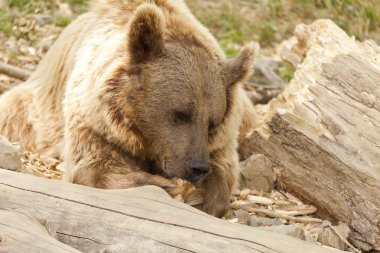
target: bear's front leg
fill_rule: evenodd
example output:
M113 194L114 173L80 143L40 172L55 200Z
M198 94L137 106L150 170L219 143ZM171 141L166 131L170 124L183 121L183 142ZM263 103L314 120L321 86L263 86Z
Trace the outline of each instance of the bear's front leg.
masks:
M86 186L105 189L122 189L147 185L154 185L162 188L167 191L170 195L174 197L181 193L183 186L179 186L176 182L158 175L151 174L144 170L131 158L127 158L122 150L115 145L109 142L102 136L96 133L92 128L81 126L79 122L75 126L68 128L66 139L65 158L66 176L67 180L77 184L81 184Z
M235 187L236 183L236 176L233 169L231 165L225 164L219 164L213 166L210 174L204 178L204 179L201 183L201 187L204 193L203 198L203 203L202 210L208 213L217 217L223 217L228 210L230 202L230 198L233 187Z
M162 188L166 191L173 197L174 197L181 193L181 188L172 180L167 179L158 175L153 175L132 164L128 164L128 163L119 159L115 159L115 155L106 157L103 156L91 157L84 159L77 164L75 169L76 171L73 176L73 183L80 184L92 187L104 189L124 189L147 185L154 185Z

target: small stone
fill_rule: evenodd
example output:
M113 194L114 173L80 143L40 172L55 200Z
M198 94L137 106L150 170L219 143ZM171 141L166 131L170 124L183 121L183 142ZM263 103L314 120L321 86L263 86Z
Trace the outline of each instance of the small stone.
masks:
M18 53L18 49L17 40L16 42L15 38L12 37L8 39L5 44L5 48L6 52L10 53L11 54L16 54Z
M259 227L259 228L264 230L273 232L290 236L303 240L306 240L306 238L304 230L296 226L292 225L281 225L279 226L263 227Z
M315 244L317 244L317 238L314 237L310 235L305 235L305 240L308 242Z
M330 227L325 227L327 228L324 228L322 233L319 234L318 238L318 242L319 242L324 245L328 246L342 250L346 250L346 245L339 237ZM337 226L333 226L337 231L343 238L347 239L350 232L349 228L346 224L342 223L341 223Z
M37 46L39 49L41 51L45 53L46 53L53 44L56 38L54 37L56 36L51 36L44 38L39 42Z
M8 170L16 171L21 169L22 164L20 156L21 156L21 149L19 144L14 143L10 143L5 137L1 136L0 137L0 168Z
M250 216L249 223L249 225L254 227L269 226L278 226L283 225L283 222L279 219L275 218L275 219L266 218L253 215L254 216Z
M235 210L234 213L235 217L238 219L238 223L247 225L249 221L250 217L248 212L244 210L238 209L240 210Z
M53 22L53 17L51 15L43 14L36 14L32 15L32 16L40 26L44 26L48 24L52 24Z
M231 218L233 219L228 219L226 220L230 223L238 223L238 218Z
M313 234L320 234L323 230L323 228L317 227L313 228L312 228L308 230L308 233Z
M275 173L273 169L271 161L265 156L261 154L253 155L246 160L240 163L241 171L241 175L240 186L243 188L247 188L254 189L259 191L270 192L272 191L274 187L275 177Z
M71 9L69 4L65 3L61 3L59 6L59 8L55 13L56 16L59 17L63 18L68 19L72 18L73 14L72 10Z
M337 231L343 238L347 239L351 231L348 225L344 223L341 222L340 221L338 226L333 226Z

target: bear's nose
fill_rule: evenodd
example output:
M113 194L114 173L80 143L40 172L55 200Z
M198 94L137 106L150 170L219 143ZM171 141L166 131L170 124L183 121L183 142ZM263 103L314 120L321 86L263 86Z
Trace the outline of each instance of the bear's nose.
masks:
M194 160L196 161L190 161L190 173L188 180L193 183L195 183L199 182L202 178L208 174L210 170L210 166L208 162L204 161Z

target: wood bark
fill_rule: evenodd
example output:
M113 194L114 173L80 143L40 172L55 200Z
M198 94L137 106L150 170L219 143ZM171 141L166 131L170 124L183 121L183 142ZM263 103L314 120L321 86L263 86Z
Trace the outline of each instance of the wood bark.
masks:
M260 123L250 136L244 139L240 148L241 158L245 159L254 153L266 154L280 171L281 178L288 190L317 207L321 216L347 223L351 227L350 241L363 250L380 249L380 73L380 48L373 42L357 42L350 38L331 21L320 20L309 26L299 26L295 32L299 43L293 47L299 52L303 48L303 61L298 67L294 78L281 95L266 106L258 107L256 118Z
M310 244L301 240L247 226L231 223L208 215L192 207L172 199L168 194L158 187L151 186L121 190L101 190L63 182L44 179L29 175L4 170L0 170L0 209L11 211L15 210L29 213L39 220L46 220L52 230L56 231L57 237L60 241L83 252L207 252L246 252L323 253L342 252L337 250ZM0 236L6 237L4 227L0 225ZM0 253L7 245L7 240L0 245ZM40 240L44 242L51 240L42 236ZM27 252L40 252L31 247ZM4 216L0 216L0 224L4 224ZM42 252L56 252L46 249ZM25 245L22 240L19 245ZM33 245L39 245L37 240Z

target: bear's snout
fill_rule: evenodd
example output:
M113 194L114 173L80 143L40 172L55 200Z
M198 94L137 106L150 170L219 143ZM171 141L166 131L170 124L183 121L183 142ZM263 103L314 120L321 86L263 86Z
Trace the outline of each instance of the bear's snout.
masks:
M196 183L197 183L204 177L208 174L210 170L210 166L208 161L196 160L191 160L189 163L190 168L189 175L187 179L189 181L195 184Z

